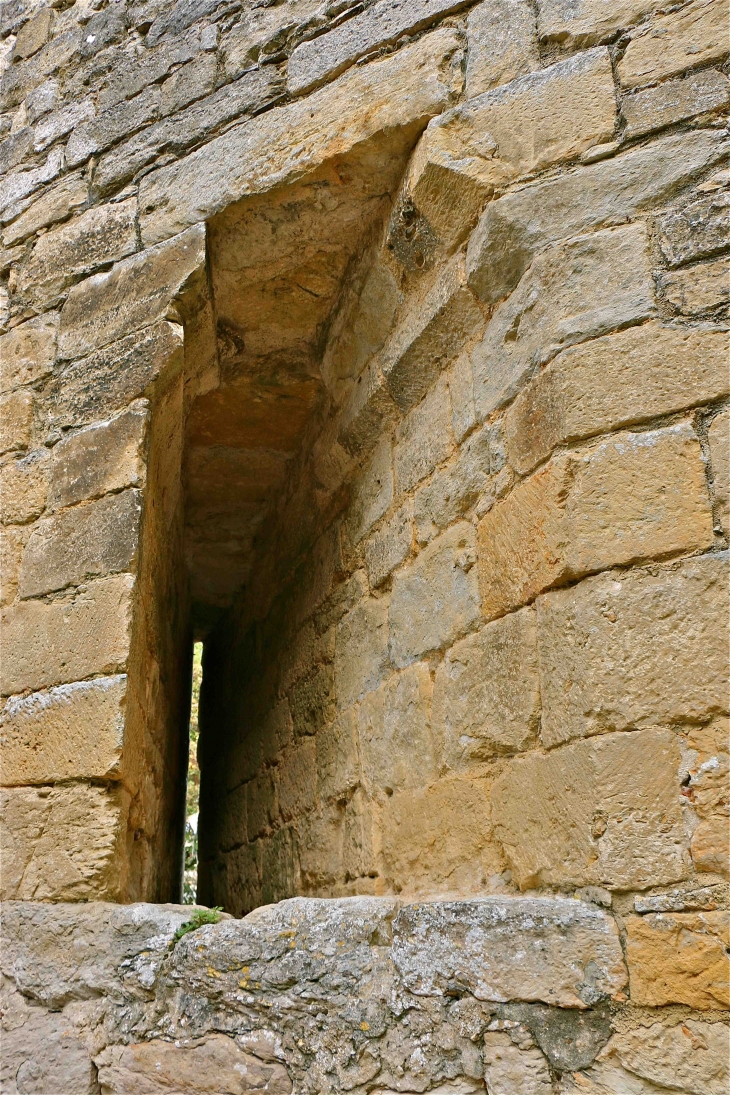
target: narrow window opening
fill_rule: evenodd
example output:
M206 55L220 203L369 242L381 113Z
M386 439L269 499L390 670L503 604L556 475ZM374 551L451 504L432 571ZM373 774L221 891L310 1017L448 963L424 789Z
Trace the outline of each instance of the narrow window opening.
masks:
M183 904L195 904L197 900L198 876L198 829L200 786L200 772L197 753L199 734L199 723L198 719L200 692L202 677L202 660L203 646L202 642L196 642L193 648L189 737L186 789L184 859L183 872Z

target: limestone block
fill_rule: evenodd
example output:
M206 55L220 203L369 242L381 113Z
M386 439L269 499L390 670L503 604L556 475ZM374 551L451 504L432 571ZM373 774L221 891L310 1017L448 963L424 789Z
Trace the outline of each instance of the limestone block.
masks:
M470 360L467 353L462 353L448 371L447 376L452 412L452 428L456 441L460 444L471 429L475 426L477 421L474 406L473 377Z
M540 737L547 748L575 738L611 730L627 730L637 727L702 722L727 708L728 653L727 648L727 556L714 554L659 570L609 574L590 578L566 590L556 590L537 599L540 681L543 709Z
M625 138L631 139L697 115L718 111L726 107L730 101L730 81L718 70L706 70L681 79L670 80L655 87L639 91L622 99L621 111L626 121Z
M727 52L726 33L729 14L727 0L695 0L680 10L659 16L636 31L617 66L618 78L623 86L632 87L651 83L724 57Z
M464 769L500 753L510 753L522 750L534 741L540 717L540 695L538 673L536 617L533 609L524 609L483 627L481 631L458 642L447 652L436 673L434 688L433 724L434 734L441 745L444 765L451 769Z
M99 265L117 261L137 250L136 227L136 200L131 198L125 201L92 208L62 225L43 234L35 245L28 260L22 265L18 289L36 304L44 305L80 276Z
M22 554L31 529L27 526L0 527L0 604L8 604L14 600L16 594Z
M725 1095L730 1079L728 1064L730 1057L729 1031L724 1024L689 1019L667 1027L659 1022L622 1031L614 1036L604 1052L612 1052L626 1069L652 1083L673 1089L680 1085L687 1095Z
M639 434L619 433L581 454L559 456L527 479L487 513L478 527L479 574L484 616L491 619L533 599L535 595L564 580L610 567L709 547L712 542L711 512L698 440L688 423Z
M215 52L206 53L204 52L174 71L161 85L160 113L164 116L181 109L193 100L199 99L211 93L215 87L217 76L217 58Z
M93 118L96 114L94 101L91 97L71 102L58 110L46 115L35 127L33 135L33 147L36 152L40 152L85 122Z
M395 487L397 495L412 490L415 485L431 473L436 466L448 458L454 446L451 430L451 408L446 380L443 376L421 403L410 412L396 430L394 453Z
M2 852L2 876L1 889L3 900L82 901L97 896L117 901L124 892L126 880L118 858L119 845L126 835L128 796L120 787L93 786L80 783L52 788L13 788L4 790L0 796L2 803L0 837Z
M698 316L730 304L730 258L721 259L661 273L657 282L661 297L681 313L691 316Z
M273 771L264 769L259 771L254 779L229 794L228 801L232 801L239 791L244 792L238 796L238 809L234 820L224 817L224 824L229 827L231 846L253 839L269 831L277 820L279 809L276 780Z
M658 7L657 0L619 0L608 5L601 0L538 0L540 38L556 41L567 46L579 47L609 39L618 29L628 27Z
M46 603L37 601L23 602L4 610L1 616L2 654L0 661L0 694L8 695L81 679L92 674L108 674L124 670L128 656L131 621L131 593L134 579L130 574L91 582L71 600Z
M145 394L163 372L173 372L182 364L183 330L181 326L163 320L110 344L65 368L58 378L48 386L48 413L51 424L60 427L76 426L96 421L125 408L131 401Z
M17 36L13 51L13 57L22 60L26 59L42 48L51 36L53 21L55 13L51 8L47 7L42 9L24 24Z
M23 213L4 228L2 234L3 246L8 247L41 229L65 219L72 211L85 203L88 197L88 184L79 174L65 177L35 200Z
M399 412L380 369L380 359L376 356L366 367L353 386L344 402L338 423L337 441L342 450L346 467L346 460L353 456L363 456L370 452L380 437L399 417Z
M22 697L11 698L0 715L0 731L2 743L1 783L6 786L36 783L50 783L71 778L106 779L119 777L125 713L126 676L118 675L65 685Z
M467 98L471 98L540 68L536 24L534 12L527 0L486 0L471 10L467 21L468 53L466 79Z
M36 449L20 459L11 459L0 468L0 521L7 524L24 523L40 515L45 508L47 496L50 465L50 453L44 449Z
M136 568L142 508L142 493L137 490L127 490L83 505L72 507L40 521L31 534L24 552L19 581L19 595L24 598L38 596L94 578Z
M365 543L364 551L369 580L372 588L378 588L390 575L409 555L412 547L413 525L413 499L407 500L395 511Z
M484 321L482 311L466 286L463 256L456 256L439 274L436 280L422 300L416 299L399 321L397 328L379 356L380 366L393 399L403 414L421 401L437 379L440 373L458 354L464 345L479 333Z
M627 977L615 922L599 907L564 897L499 897L483 897L467 902L423 903L402 908L394 920L392 958L407 988L419 996L442 995L457 983L481 1001L534 1000L568 1008L585 1008L603 996L614 996L626 986Z
M688 859L680 796L680 752L672 731L651 729L575 742L546 755L534 753L514 760L495 782L492 795L493 824L521 889L541 886L603 885L611 889L639 889L671 883L688 876Z
M730 958L728 954L728 912L717 911L697 913L660 913L639 917L629 916L625 922L627 936L626 951L631 983L631 997L634 1004L655 1007L678 1002L702 1010L730 1007Z
M147 245L175 234L248 195L263 192L301 175L378 133L421 123L448 105L452 94L451 75L440 66L458 50L458 39L453 31L445 28L427 36L391 57L354 69L331 87L326 87L305 99L275 109L222 135L186 157L184 161L158 169L144 178L140 192L142 240Z
M730 877L730 853L728 837L728 819L726 812L701 820L692 834L690 850L694 866L699 871L710 872Z
M360 783L360 770L358 750L356 713L352 707L338 715L333 722L321 729L316 737L317 790L319 801L344 798Z
M520 1095L553 1095L553 1089L547 1062L541 1051L536 1047L521 1049L513 1043L508 1033L499 1031L488 1031L484 1036L484 1052L485 1078L490 1095L511 1095L519 1090Z
M294 734L300 736L316 733L334 718L335 712L334 681L334 669L330 662L316 667L313 672L299 680L294 686L289 696L289 700Z
M521 475L530 471L559 444L583 438L720 399L730 392L730 378L727 367L727 333L721 330L663 325L650 322L584 343L561 353L522 391L507 412L504 425L508 460Z
M372 6L326 33L303 42L294 49L288 61L287 87L291 94L298 94L334 78L360 58L386 45L395 43L404 35L421 31L445 15L467 6L465 0L380 0Z
M8 333L0 337L0 391L6 392L19 385L30 384L46 377L51 371L55 359L58 321L58 317L52 314L37 317L15 327Z
M423 663L417 663L401 673L394 674L381 686L364 697L358 709L358 734L363 786L368 793L392 791L424 786L435 778L437 767L436 751L431 733L430 718L433 687L428 667Z
M356 276L350 284L343 286L344 301L333 318L322 363L322 376L329 389L338 390L339 382L349 377L358 378L372 355L381 349L390 331L399 305L403 297L393 272L379 255L363 276Z
M574 169L554 178L533 183L511 192L488 204L469 242L467 253L468 284L481 299L490 303L499 301L516 286L539 249L552 242L579 234L587 229L633 217L637 212L666 200L680 186L693 178L696 173L722 159L727 150L728 140L720 131L708 130L661 137L649 147L634 148L598 163Z
M0 219L10 219L19 203L39 190L44 184L53 180L59 175L64 165L64 154L62 149L52 149L43 165L37 167L7 175L4 180L0 182Z
M298 821L297 826L300 875L301 879L300 892L320 894L331 892L342 876L343 864L344 818L345 811L344 804L338 803L317 810Z
M430 543L410 565L402 568L394 577L389 619L391 656L396 667L404 667L426 653L450 644L473 627L480 613L474 528L466 522L460 522Z
M467 439L455 460L435 474L430 482L418 491L415 498L415 516L417 537L420 543L427 542L442 529L464 515L476 504L487 488L490 474L499 471L498 440L498 427L486 425Z
M657 225L657 238L662 252L671 268L725 250L728 245L728 233L730 229L730 192L719 190L689 203L681 209L668 213L659 219Z
M94 275L72 288L62 310L59 334L59 353L66 358L80 357L129 335L130 331L148 326L165 316L173 299L204 277L205 251L205 232L199 228L194 228L175 239L119 262L110 271Z
M354 608L344 616L337 626L335 658L335 681L338 706L343 709L358 701L365 693L377 687L384 680L388 670L388 616L389 598L384 596L379 598L369 597L364 599Z
M40 1092L62 1091L82 1095L93 1095L96 1084L96 1073L88 1049L67 1015L49 1012L37 1007L29 1007L19 994L13 994L15 998L10 1005L6 997L3 1001L2 1035L3 1053L0 1063L0 1088L9 1095L18 1095L27 1091Z
M32 392L22 390L13 392L0 398L0 455L8 452L26 449L30 442L34 401Z
M145 478L144 445L149 414L147 402L139 402L117 417L81 430L66 437L53 448L52 457L49 505L53 508L59 508L125 488L142 486Z
M441 780L423 789L410 789L396 792L384 802L382 817L382 852L385 875L401 887L406 894L431 894L439 892L456 892L465 895L483 890L489 876L502 870L499 851L491 831L488 784L484 779L451 778Z
M381 873L381 863L380 859L381 839L380 809L377 803L367 799L362 789L357 788L345 807L345 816L342 865L347 877L353 879L374 878Z
M265 1062L243 1051L232 1038L222 1034L212 1034L191 1046L159 1040L122 1046L110 1046L96 1059L100 1081L111 1095L120 1095L132 1091L143 1091L151 1095L164 1095L183 1090L191 1095L207 1095L215 1088L229 1092L233 1095L248 1095L259 1090L276 1095L288 1095L293 1089L285 1066L275 1061Z
M350 509L347 520L350 537L355 545L362 539L387 511L393 500L394 492L391 443L386 434L378 443L372 455L352 484Z
M129 101L117 103L113 108L103 111L93 119L76 127L71 135L66 148L67 163L71 167L78 166L127 135L155 120L159 116L160 96L160 89L154 85L145 89Z
M644 225L605 230L552 246L538 255L512 294L494 312L483 339L471 353L477 413L482 419L512 399L539 365L548 362L559 350L651 316L655 310L647 235Z

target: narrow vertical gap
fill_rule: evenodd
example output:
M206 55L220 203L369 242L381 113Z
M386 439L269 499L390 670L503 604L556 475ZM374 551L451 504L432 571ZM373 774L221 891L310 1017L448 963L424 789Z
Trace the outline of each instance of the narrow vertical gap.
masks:
M189 745L186 789L184 863L183 872L183 903L188 904L195 904L197 900L198 877L198 830L200 783L200 772L197 753L199 730L198 716L200 692L202 677L202 660L203 646L202 642L196 642L193 648L189 734Z

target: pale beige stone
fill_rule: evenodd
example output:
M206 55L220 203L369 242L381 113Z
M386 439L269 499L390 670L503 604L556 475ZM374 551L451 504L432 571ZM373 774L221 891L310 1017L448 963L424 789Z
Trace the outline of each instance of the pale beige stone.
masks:
M59 352L66 358L81 357L129 334L130 330L145 327L165 317L174 298L180 294L203 289L205 280L205 232L199 228L193 228L175 239L117 263L110 271L93 275L74 287L70 292L62 310L59 334Z
M466 78L467 98L471 98L539 68L539 54L534 10L527 0L486 0L471 10L467 22L468 52Z
M512 399L540 365L546 363L562 349L649 317L655 312L654 291L646 227L639 225L604 230L552 246L538 255L513 292L497 309L487 327L484 338L471 353L477 413L481 420Z
M683 424L640 434L620 433L584 452L557 457L526 480L489 511L479 524L478 537L480 584L484 615L491 619L532 600L535 595L564 580L610 567L709 547L712 542L712 519L699 442L689 424Z
M136 221L136 200L131 198L126 201L93 207L59 227L51 229L40 237L27 261L22 265L18 289L36 304L43 305L54 298L81 275L101 264L117 261L137 250Z
M504 465L504 458L500 427L487 424L467 438L456 458L445 467L438 470L429 482L416 493L414 510L417 536L419 543L427 543L441 530L468 513L484 496L491 482L490 476L499 472Z
M387 511L393 501L394 493L394 486L392 464L392 446L389 438L385 435L378 443L374 451L352 483L352 499L348 516L348 526L353 543L357 544Z
M709 872L730 877L730 825L726 811L699 822L692 835L690 850L694 866L698 871Z
M621 106L622 113L626 121L625 138L631 139L697 115L715 112L727 106L730 101L730 81L720 71L707 70L696 74L692 74L683 79L670 80L655 87L638 91L623 98Z
M7 524L22 524L39 516L44 510L47 498L50 466L50 453L44 449L36 449L20 459L9 459L0 469L0 521Z
M30 532L30 527L26 526L0 527L0 604L7 604L13 601L16 595L22 554Z
M4 900L81 901L91 898L118 900L124 892L126 880L124 868L120 860L120 844L126 834L128 795L119 787L102 787L79 783L52 788L9 788L0 794L2 801L0 840L2 851L2 877L1 890Z
M434 686L433 729L442 749L443 765L449 769L464 769L498 754L521 751L534 742L540 717L540 695L538 673L536 616L533 609L524 609L483 627L479 632L456 643L446 654L436 673Z
M26 449L30 442L33 414L34 400L32 391L14 391L0 398L0 455L10 451Z
M13 52L14 57L23 60L28 58L41 49L51 35L55 13L50 6L42 9L24 24L17 36Z
M650 83L712 61L721 59L727 52L727 29L729 12L727 0L696 0L680 9L658 17L635 33L617 67L618 80L625 86L632 87Z
M394 577L389 620L391 657L397 667L406 666L428 652L450 644L473 627L479 617L480 611L474 528L466 522L460 522L437 538L423 550L411 564L399 570Z
M145 477L144 445L149 417L148 404L139 402L116 418L90 426L66 437L53 448L49 502L51 508L63 507L127 487L143 486Z
M316 762L316 747L314 738L308 737L295 744L284 754L279 765L277 785L278 793L278 803L282 818L286 821L299 817L313 808L315 804L317 775Z
M413 529L413 501L409 497L390 517L386 519L365 544L364 551L369 580L372 587L377 589L390 575L409 555L412 549Z
M611 889L639 889L670 883L688 876L689 860L680 800L680 753L676 737L668 730L644 730L573 743L545 755L536 753L511 761L506 771L495 782L492 795L492 813L495 834L502 844L519 886L524 889L540 886L602 885Z
M264 1061L243 1051L233 1038L222 1034L212 1034L192 1045L182 1045L161 1040L108 1047L98 1059L99 1078L109 1095L121 1095L133 1091L144 1092L148 1095L169 1095L183 1090L191 1095L211 1095L225 1089L233 1095L245 1095L261 1090L273 1095L287 1095L293 1088L285 1067L277 1061Z
M360 767L358 749L356 712L353 707L339 713L335 720L320 730L316 737L317 790L319 800L345 797L360 783Z
M367 597L343 617L337 627L335 659L335 681L338 706L344 709L356 702L366 693L377 687L384 680L388 670L388 619L389 597Z
M541 739L547 748L575 738L613 730L701 722L727 709L730 662L727 646L727 556L709 555L684 561L681 565L652 571L616 572L587 579L576 586L542 595L537 601L538 639L542 704Z
M11 698L0 715L0 733L2 737L2 761L0 765L0 780L3 785L50 783L71 778L106 779L119 777L125 712L126 676L120 675L66 685L22 697Z
M0 694L8 695L81 679L92 674L108 674L123 670L128 656L131 618L132 575L123 575L92 582L72 600L47 603L36 601L24 602L4 610L1 619L2 657L0 661Z
M452 411L452 427L455 439L460 444L477 422L474 404L473 377L470 359L468 353L462 353L447 373L447 377Z
M3 1001L2 1056L0 1063L0 1088L11 1095L15 1095L32 1084L31 1090L77 1092L81 1095L91 1095L96 1083L96 1071L82 1034L72 1028L68 1016L29 1005L19 992L13 994L14 999L8 1000L9 993L5 993Z
M674 1089L679 1085L689 1095L725 1095L730 1079L728 1064L730 1060L730 1030L723 1023L708 1023L689 1018L669 1027L657 1022L649 1026L641 1026L615 1034L600 1056L613 1055L632 1073L652 1083Z
M659 5L658 0L611 0L610 4L602 0L538 0L540 37L553 40L569 46L583 46L609 39L618 29L629 27L643 16L655 10Z
M80 175L71 175L63 179L31 204L28 209L4 228L2 238L4 247L8 247L32 234L38 230L65 219L73 210L84 204L88 198L88 183Z
M129 490L82 505L68 508L38 522L30 536L24 552L19 582L19 593L22 598L38 596L108 574L136 570L142 505L141 491Z
M631 982L632 1003L654 1007L677 1003L704 1010L730 1007L730 958L726 950L730 941L727 912L713 911L697 913L659 913L641 917L629 916L625 922L627 938L626 952Z
M344 819L345 812L343 804L335 803L318 809L298 820L297 827L300 882L299 892L324 896L332 893L342 875L343 863Z
M541 1051L536 1047L521 1049L514 1043L507 1032L489 1031L484 1036L484 1050L485 1078L490 1095L511 1095L519 1091L521 1095L553 1095L553 1088L547 1062Z
M730 410L725 410L714 418L708 432L713 474L713 487L715 499L725 535L730 535Z
M681 313L693 316L713 311L730 302L730 259L721 258L716 260L677 270L662 273L658 280L658 286L664 299Z
M589 341L560 353L516 399L505 415L505 434L508 460L521 475L529 472L558 445L717 400L730 393L730 377L727 366L727 334L716 329L682 327L649 323Z
M207 218L234 201L291 181L378 133L417 125L442 110L452 99L452 77L447 62L459 49L459 40L452 29L442 29L380 61L355 68L335 84L294 103L274 109L224 134L186 157L184 161L159 169L144 177L140 192L142 240L148 246Z
M395 495L410 491L438 465L448 458L455 447L451 430L451 409L447 381L442 377L421 403L410 412L396 430L394 449Z
M19 385L30 384L48 375L51 371L56 354L58 315L48 314L28 321L15 327L8 333L0 337L0 391L5 392Z
M425 786L437 776L437 755L431 731L431 702L433 687L428 666L418 662L401 673L396 673L377 689L365 696L358 708L358 735L363 787L371 794Z
M343 846L343 867L347 875L352 879L374 878L382 873L380 860L381 838L380 809L378 805L367 798L361 788L357 788L348 802L345 811L345 822Z

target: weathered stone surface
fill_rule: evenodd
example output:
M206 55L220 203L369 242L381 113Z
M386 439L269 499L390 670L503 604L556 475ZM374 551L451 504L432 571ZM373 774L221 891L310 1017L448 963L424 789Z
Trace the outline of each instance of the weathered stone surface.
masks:
M427 903L403 908L393 923L393 960L406 986L417 995L440 994L458 986L481 1000L502 1001L510 999L537 1000L560 1006L582 1008L621 991L627 979L615 922L597 907L567 898L488 897L469 902ZM513 947L514 938L521 940L519 950Z
M700 722L727 709L727 682L730 667L726 638L727 556L723 553L685 561L680 565L651 572L614 573L591 578L567 590L556 590L537 599L540 684L543 706L541 738L547 748L575 738L611 730Z
M539 68L539 54L537 44L537 30L534 12L527 0L486 0L471 10L467 21L468 53L466 79L467 98L471 98Z
M379 2L325 34L301 43L292 53L287 67L287 86L291 93L298 94L332 79L360 58L383 46L395 43L401 36L424 29L441 17L465 6L469 0L379 0Z
M563 581L606 568L711 546L712 541L710 508L698 440L687 423L641 434L620 433L581 454L559 456L527 479L487 513L478 527L479 573L483 613L489 620L531 600L539 593Z
M552 361L517 398L504 417L508 460L521 475L529 472L559 444L618 429L633 422L654 418L720 399L730 391L727 364L727 332L710 328L688 328L650 323L599 338L565 351Z
M546 363L561 349L648 317L655 311L646 230L643 224L624 228L606 230L551 247L537 256L513 293L494 313L482 341L471 353L477 412L482 419L512 399L538 365Z
M205 251L205 232L199 228L193 228L178 238L118 263L111 271L94 275L73 288L62 310L59 334L59 354L65 358L81 357L129 334L130 330L146 327L165 317L173 298L204 277Z
M662 913L626 919L627 944L626 951L631 983L631 997L635 1003L654 1007L672 1003L682 1003L698 1009L728 1008L730 1004L730 959L727 952L728 938L728 913L719 911L698 913Z
M24 60L31 56L41 48L50 37L54 12L50 7L42 9L21 28L15 41L13 53L14 58Z
M628 27L657 7L656 0L619 0L607 7L601 0L538 0L540 37L557 41L564 45L579 46L592 44L610 38L618 29Z
M138 487L143 485L145 477L144 453L143 448L148 420L148 405L141 401L116 418L85 428L65 438L53 448L49 497L49 505L54 508L72 505L78 502L127 487Z
M699 316L730 304L730 259L722 258L717 260L662 273L657 280L661 297L681 313L692 316Z
M127 795L120 789L78 783L52 788L10 788L0 792L0 846L2 850L2 876L1 889L3 900L81 901L101 895L113 900L123 893L126 881L120 868L117 851L126 829Z
M30 441L31 430L33 417L33 393L26 391L16 391L0 397L0 455L10 451L26 449Z
M477 422L474 405L473 386L473 376L468 353L462 353L449 370L447 375L452 411L452 427L455 439L460 444Z
M58 321L56 316L50 314L32 319L18 326L0 338L0 390L6 392L19 385L34 383L50 373L55 359Z
M474 529L467 522L460 522L437 538L408 566L401 569L394 577L389 619L391 656L396 666L403 667L428 652L449 644L472 627L479 618L479 597Z
M8 175L0 183L0 220L7 220L11 218L17 208L17 204L37 191L43 184L53 180L59 175L64 163L63 149L52 149L43 165L38 167Z
M23 550L31 529L27 526L0 527L0 603L4 605L13 601L17 591L17 586Z
M508 1033L497 1031L488 1031L484 1037L484 1050L485 1078L490 1095L510 1095L515 1091L529 1095L552 1095L553 1089L547 1062L539 1049L535 1047L522 1049L513 1043Z
M379 686L387 673L388 659L388 613L389 601L387 597L373 598L363 599L356 607L346 614L338 625L335 656L335 676L338 706L345 708L358 701L365 693Z
M78 176L72 175L64 178L34 201L24 212L5 227L2 235L3 245L9 247L40 229L65 219L72 210L84 204L88 197L88 183Z
M214 89L217 77L217 58L215 52L203 52L194 59L179 68L161 84L160 112L164 116L181 109L189 103L211 93Z
M97 1059L99 1080L111 1095L122 1095L133 1090L155 1095L183 1090L191 1095L207 1095L224 1090L231 1095L246 1095L261 1090L276 1095L287 1095L293 1088L285 1066L278 1062L264 1062L242 1050L233 1038L220 1034L213 1034L195 1044L184 1046L160 1040L109 1048Z
M718 507L723 529L726 535L730 534L730 411L726 410L717 415L713 420L708 432L713 474L713 486L715 501Z
M129 101L118 103L112 108L102 112L93 119L75 128L67 144L66 153L69 166L74 167L84 163L93 155L102 151L122 138L159 117L160 91L156 86L146 89Z
M22 598L37 596L94 578L136 568L142 505L142 494L136 490L127 490L83 505L69 508L39 522L30 536L24 553L19 582L19 593Z
M380 527L365 544L364 551L369 580L373 588L377 588L389 577L393 570L407 558L412 548L413 526L413 502L408 498Z
M727 0L695 0L681 9L658 17L635 33L617 67L618 80L625 86L632 87L650 83L723 57L727 52L725 33L728 17Z
M70 602L56 601L49 603L30 601L5 609L2 614L2 658L0 662L0 694L7 695L77 680L93 674L114 673L124 668L128 654L131 607L132 576L124 575L92 582Z
M48 489L50 455L46 449L37 449L18 459L10 458L0 469L0 521L7 524L25 523L40 515L45 508Z
M317 784L319 800L343 797L355 788L360 781L360 769L358 751L356 712L352 708L340 713L335 720L318 733L316 739Z
M493 825L521 888L594 884L620 889L642 889L679 880L688 875L688 855L679 794L681 778L679 744L672 733L665 730L645 730L573 743L546 755L535 753L511 761L507 771L495 781L492 797Z
M2 739L1 781L3 785L46 783L72 778L114 778L118 776L124 723L127 676L119 675L61 686L8 701L0 716L0 732Z
M424 400L410 412L396 430L394 452L395 490L397 495L409 491L450 455L454 446L451 430L451 412L449 396L445 378L441 378Z
M455 52L459 42L451 30L441 30L398 52L394 57L352 70L334 88L325 88L304 100L276 109L217 138L179 164L164 167L146 176L141 185L140 200L143 242L148 244L178 233L241 198L289 181L383 130L419 125L448 104L451 94L450 77L441 78L439 64Z
M370 530L388 510L393 500L394 494L392 463L392 448L390 440L387 436L380 439L373 453L352 485L352 500L348 523L353 543L357 544Z
M119 260L137 250L136 225L136 200L130 199L123 202L92 208L59 227L46 232L35 245L28 261L22 265L19 287L35 304L44 305L80 276L99 265Z
M532 1036L554 1069L559 1072L582 1068L590 1064L612 1035L612 1028L610 1007L599 1005L590 1010L560 1009L539 1004L513 1004L505 1005L500 1011L506 1021L503 1025L516 1033L515 1042L520 1046ZM498 1020L496 1026L501 1027L502 1023ZM519 1024L515 1030L513 1023Z
M358 709L358 733L363 785L368 792L384 791L388 794L396 790L424 786L435 778L437 770L437 755L430 727L430 714L433 686L427 665L418 662L401 673L394 674L382 685L364 698Z
M682 208L671 212L660 218L657 225L657 237L661 250L670 266L674 267L727 249L730 229L730 191L717 191L689 203Z
M576 235L590 228L631 217L638 211L660 203L701 170L721 160L727 151L727 140L721 132L709 130L662 137L648 148L632 149L601 162L572 170L552 179L536 182L508 194L488 204L469 242L467 253L468 284L480 298L488 302L496 302L508 294L517 284L538 250L551 242Z
M3 1053L0 1065L0 1084L3 1092L9 1095L22 1095L26 1092L72 1092L81 1095L93 1095L96 1084L96 1073L89 1051L67 1016L48 1012L37 1007L30 1007L20 995L4 993L3 1005L2 1034Z
M710 1023L689 1019L667 1028L659 1022L625 1031L615 1035L604 1052L613 1054L626 1069L652 1083L675 1089L680 1084L687 1095L724 1095L730 1078L728 1066L730 1044L728 1028L723 1023Z
M670 80L657 86L626 96L622 101L621 109L626 122L625 136L630 139L700 114L715 112L727 106L730 101L730 81L718 70L707 70L681 79Z
M540 709L535 612L525 609L485 626L481 631L453 645L436 671L434 687L433 726L435 735L441 746L444 766L457 770L469 767L498 753L510 753L522 750L534 741L539 720Z
M415 500L416 535L420 543L426 543L442 529L466 514L484 494L489 482L490 475L499 473L503 465L504 458L500 427L486 425L467 439L456 459L435 474L429 483L418 491Z

